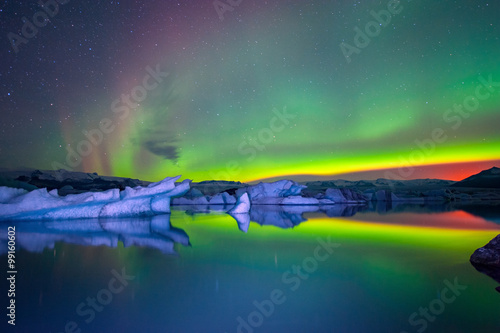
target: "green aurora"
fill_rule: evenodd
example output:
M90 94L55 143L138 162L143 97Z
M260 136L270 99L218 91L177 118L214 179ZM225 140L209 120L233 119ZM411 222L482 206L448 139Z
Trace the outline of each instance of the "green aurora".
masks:
M266 178L305 175L327 176L353 172L458 163L496 161L500 159L498 125L500 101L500 72L497 59L500 54L499 4L495 2L445 1L400 1L388 18L388 1L353 3L345 1L280 1L272 3L245 0L220 20L211 3L173 5L169 2L129 5L132 11L142 9L141 19L131 16L121 29L115 26L118 18L98 15L91 20L115 27L92 48L99 57L120 64L111 66L97 78L92 75L79 77L70 67L57 78L68 87L52 90L55 113L47 113L41 129L30 125L18 132L5 123L2 165L11 167L24 166L51 169L62 168L152 180L176 174L195 180L218 179L249 181ZM26 83L21 93L13 85L10 97L20 111L20 121L25 121L24 109L37 110L47 103L47 99L22 100L35 88ZM148 67L164 74L138 103L126 104L123 95L129 95L144 82ZM85 131L94 133L107 118L113 130L93 137L98 144L85 145ZM88 67L104 68L108 61L92 58ZM342 45L348 45L358 50L346 57ZM19 53L18 62L30 61L29 52ZM53 36L64 40L66 32L58 31ZM450 168L448 179L455 179L455 170ZM75 55L65 49L68 58ZM34 63L40 72L42 64ZM125 33L131 28L138 33ZM31 152L24 156L18 151Z

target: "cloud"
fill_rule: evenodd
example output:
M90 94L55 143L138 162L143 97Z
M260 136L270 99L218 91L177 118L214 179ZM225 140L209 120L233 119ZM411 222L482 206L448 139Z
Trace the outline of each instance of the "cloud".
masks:
M143 142L142 141L142 146L146 149L152 153L156 155L175 162L179 157L178 148L175 141L161 140L148 140Z
M139 145L145 149L153 154L172 161L176 162L180 156L179 149L179 140L171 135L165 129L155 131L151 128L142 128L141 131L142 135L140 135L135 138L131 139L132 143Z

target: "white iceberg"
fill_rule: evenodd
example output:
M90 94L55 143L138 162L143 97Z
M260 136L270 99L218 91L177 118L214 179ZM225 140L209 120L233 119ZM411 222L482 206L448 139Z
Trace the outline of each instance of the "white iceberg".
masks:
M209 198L209 196L201 196L199 197L188 198L184 197L177 197L172 199L172 205L180 206L189 205L194 205L205 206L209 204L209 202L207 198Z
M237 200L231 195L226 192L222 192L215 195L211 198L210 197L209 204L212 205L224 205L235 204Z
M28 191L20 188L0 187L0 189L4 189L0 191L0 203L5 203L9 202L12 198L28 193Z
M233 214L244 214L249 213L250 209L250 202L249 197L247 193L243 193L238 199L235 205L232 209L228 211L228 214L232 215Z
M243 193L247 193L252 204L278 205L283 204L283 198L293 196L300 196L301 190L307 187L290 180L282 180L271 183L260 183L256 185L240 188L235 192L239 198Z
M172 205L234 205L236 202L236 198L228 193L226 192L222 192L212 195L204 195L202 192L195 188L191 188L186 194L181 197L174 198L172 201Z
M227 212L230 215L236 220L238 224L238 228L242 231L246 233L248 230L250 222L250 216L249 214L251 206L249 197L247 193L245 192L238 198L236 203L234 207Z
M298 196L290 196L282 199L282 200L279 205L319 205L319 200L315 198Z
M28 192L0 186L0 220L30 220L53 219L69 219L111 217L151 216L159 214L170 213L170 198L183 195L190 189L190 180L185 180L179 184L174 183L182 176L168 177L159 182L149 184L147 187L138 186L133 188L127 187L121 193L117 188L101 192L87 192L79 194L72 194L65 196L59 196L56 189L48 192L45 188Z

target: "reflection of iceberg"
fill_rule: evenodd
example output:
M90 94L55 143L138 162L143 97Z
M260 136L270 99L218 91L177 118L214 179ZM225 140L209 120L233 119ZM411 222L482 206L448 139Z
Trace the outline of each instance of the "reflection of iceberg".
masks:
M227 212L230 215L237 221L240 230L246 233L248 230L250 222L250 217L249 213L251 206L249 196L245 191L238 199L234 207Z
M231 215L236 221L240 230L246 233L247 232L250 225L250 215L247 213L243 213L239 214Z
M260 205L253 205L250 211L250 220L262 225L273 225L282 228L292 228L302 222L306 221L302 214L306 212L313 212L318 211L319 207L317 206L294 206Z
M292 228L307 220L303 215L305 213L323 213L330 217L345 217L352 216L358 212L367 208L365 205L345 205L339 204L337 205L314 206L274 205L252 205L249 214L234 214L229 209L228 214L230 215L237 221L239 229L245 232L248 230L250 221L255 222L263 226L266 225L272 225L281 228Z
M26 222L16 222L16 243L19 248L34 252L41 252L46 248L53 249L56 242L62 242L87 246L101 246L116 247L121 240L126 248L133 245L154 248L166 254L176 254L174 244L179 243L185 246L189 245L189 236L182 230L171 226L169 213L146 218L122 219L97 219L66 221ZM1 233L0 243L1 251L5 252L7 248L7 224L3 223L0 226Z
M246 233L250 220L261 225L272 225L281 228L292 228L301 223L308 220L303 215L304 213L321 212L325 213L328 217L352 216L360 209L364 208L366 206L339 205L327 206L297 206L275 205L253 205L250 210L250 214L233 214L228 212L237 222L240 229Z
M367 206L363 205L328 205L330 206L325 206L321 207L321 211L325 213L328 217L350 217L361 211L367 210Z
M252 220L262 225L274 225L283 228L289 228L308 220L302 216L306 213L320 212L325 214L329 217L345 217L352 216L359 211L366 209L366 206L362 205L346 205L338 204L336 205L314 206L274 206L268 205L256 206L252 206L250 213L251 222Z
M158 183L152 183L145 187L139 186L133 188L127 187L121 193L117 188L101 192L89 192L64 196L59 196L56 189L49 192L44 188L28 192L24 190L15 190L5 187L0 187L0 219L7 220L71 219L82 218L115 217L148 216L170 212L170 198L181 195L188 191L190 181L186 180L177 185L175 183L181 176L166 178Z
M172 206L171 209L178 211L184 211L186 214L191 215L197 214L201 213L208 214L211 212L227 212L232 206L231 204L230 206L224 205L180 205L176 206Z

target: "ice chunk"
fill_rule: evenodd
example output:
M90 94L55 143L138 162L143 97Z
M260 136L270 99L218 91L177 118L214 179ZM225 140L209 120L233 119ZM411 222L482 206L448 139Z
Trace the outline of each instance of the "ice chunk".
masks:
M149 184L147 187L138 186L133 188L129 187L126 187L125 190L120 193L121 199L128 199L134 197L144 196L148 196L160 193L164 193L173 190L175 187L175 182L182 176L178 176L174 177L168 177L158 182Z
M280 204L283 205L317 205L319 204L319 200L314 198L298 196L291 196L283 198Z
M250 202L248 194L245 192L238 198L234 207L228 211L228 214L232 216L236 220L238 224L238 228L242 231L246 233L248 230L250 222L250 217L249 213L250 209Z
M0 198L4 199L0 206L0 219L24 219L28 220L45 219L64 219L110 217L148 216L170 212L170 198L182 195L188 191L190 186L190 180L186 180L179 184L174 183L181 177L169 177L159 182L150 184L146 187L138 186L134 188L127 187L122 193L117 189L113 189L102 192L87 192L79 194L72 194L65 196L59 196L56 189L49 192L45 188L27 192L4 187L0 187Z
M139 216L149 216L154 215L151 205L152 197L141 197L125 199L107 204L105 204L99 214L100 217L116 217Z
M248 213L250 210L250 202L249 197L247 193L243 193L238 199L235 206L230 210L227 212L230 214L241 214Z
M306 186L302 185L290 180L282 180L277 182L269 183L260 183L256 185L252 186L248 186L237 190L236 193L239 198L244 192L248 193L251 202L259 204L262 202L266 202L266 204L270 204L266 198L282 198L290 196L298 196L301 192Z
M206 198L211 198L208 196L203 196L201 197L188 198L184 197L173 198L172 201L172 205L208 205L208 199Z
M214 204L224 204L222 205L231 204L235 204L237 200L231 195L226 192L222 192L215 195L209 200L209 204L213 205Z
M5 203L9 201L13 198L27 193L29 191L19 188L13 188L2 186L0 188L0 203Z

